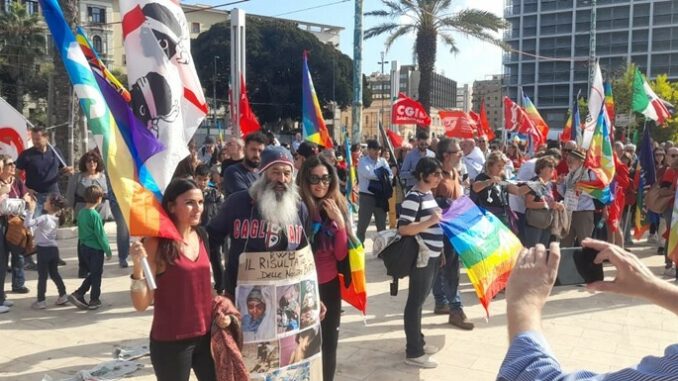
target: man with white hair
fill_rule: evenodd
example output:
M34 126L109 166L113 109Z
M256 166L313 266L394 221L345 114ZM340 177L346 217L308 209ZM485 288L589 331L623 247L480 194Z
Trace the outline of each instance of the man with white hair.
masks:
M291 153L282 146L269 146L263 151L259 168L259 178L247 189L232 194L206 228L209 235L210 250L217 250L223 244L226 237L230 237L230 248L226 267L225 291L227 295L234 296L237 281L239 258L244 252L266 252L296 250L308 245L304 231L310 231L308 212L304 203L300 201L300 197L294 181L294 163Z
M485 162L485 157L482 151L475 145L475 141L472 139L464 139L460 145L464 155L462 160L466 168L468 176L468 181L473 182L478 174L482 173Z

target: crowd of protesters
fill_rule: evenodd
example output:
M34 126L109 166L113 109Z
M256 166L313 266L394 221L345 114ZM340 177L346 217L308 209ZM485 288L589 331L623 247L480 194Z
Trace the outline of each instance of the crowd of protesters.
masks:
M373 138L351 146L349 159L342 145L327 150L296 135L289 145L280 143L272 134L254 133L242 139L234 137L216 142L209 136L199 147L193 140L188 146L190 153L179 165L161 203L183 237L183 243L154 238L131 244L123 218L110 188L101 156L95 151L86 152L78 161L78 172L67 166L58 150L48 143L45 131L38 127L32 131L34 146L16 158L0 157L0 200L24 200L27 213L12 207L10 202L1 204L0 233L8 238L0 241L0 313L10 311L13 304L4 292L5 278L10 272L12 293L29 293L23 272L38 269L37 301L31 307L45 310L47 277L57 285L57 306L70 303L81 309L99 309L104 258L112 254L103 226L108 220L117 222L118 264L125 269L129 253L132 266L131 300L138 311L154 306L150 348L153 366L158 380L187 380L192 368L199 380L214 380L220 357L210 352L210 330L213 320L219 328L232 329L241 317L231 304L222 301L214 312L213 294L234 299L239 258L243 253L311 248L315 257L321 304L323 380L333 380L337 365L338 334L342 314L338 264L346 258L353 223L347 203L358 205L356 238L363 243L373 218L378 232L390 228L405 236L419 236L428 250L427 264L411 271L404 317L406 364L429 369L438 366L432 355L439 349L425 342L421 324L423 304L431 292L435 298L434 314L446 315L450 325L467 331L475 328L464 312L459 290L460 260L439 226L441 212L465 195L516 233L526 247L560 242L563 247L579 246L595 238L623 247L635 244L631 236L638 184L633 184L638 161L636 145L617 142L614 148L618 159L629 171L632 184L625 189L626 203L618 221L610 221L609 207L577 188L578 182L595 180L595 173L585 167L586 152L574 142L553 142L532 150L519 140L489 142L483 137L462 140L431 137L424 131L397 148ZM68 295L58 270L61 261L55 235L70 206L78 229L78 275L84 279L80 288ZM678 176L678 148L671 142L653 143L657 187L675 193ZM673 201L663 210L649 211L649 242L657 244L657 253L666 256L666 232L670 226ZM256 219L262 228L273 224L283 228L275 240L236 230L234 222ZM142 260L147 256L159 288L150 291L145 283ZM36 243L18 243L8 237L17 230L16 218ZM70 176L64 198L59 195L58 182L62 176ZM671 260L666 257L665 276L677 276ZM304 231L304 235L284 236L289 226ZM353 171L357 175L351 184L349 174Z

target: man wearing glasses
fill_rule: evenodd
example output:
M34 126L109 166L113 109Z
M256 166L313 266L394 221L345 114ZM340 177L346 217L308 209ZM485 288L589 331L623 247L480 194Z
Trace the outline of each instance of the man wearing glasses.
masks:
M374 193L369 190L370 181L379 179L378 177L377 170L382 170L387 172L390 180L392 181L393 175L386 160L380 156L381 147L376 140L367 140L367 155L362 157L359 162L358 169L359 189L360 187L359 200L359 218L357 230L357 236L363 243L365 239L365 233L373 215L374 215L377 231L382 231L386 229L386 207L388 204L388 199L384 200L377 199Z

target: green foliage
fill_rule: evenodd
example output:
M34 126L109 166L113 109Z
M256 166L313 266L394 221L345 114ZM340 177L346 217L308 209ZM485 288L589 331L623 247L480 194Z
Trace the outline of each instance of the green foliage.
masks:
M0 76L3 82L2 95L7 98L8 102L20 111L23 109L23 99L27 82L35 78L37 74L36 65L37 59L43 56L46 45L42 27L39 23L40 19L38 14L29 14L25 6L18 2L12 2L9 11L0 15L0 58Z
M326 117L330 117L329 102L335 100L340 108L344 108L351 104L352 96L352 60L329 44L322 44L312 33L301 30L292 22L259 18L254 16L247 16L247 32L246 36L247 56L247 91L254 112L262 123L267 124L271 127L287 125L289 119L300 120L302 109L302 59L304 50L308 51L309 66L320 105L324 110ZM196 69L207 95L211 96L214 76L215 55L220 57L216 60L217 73L216 85L218 104L228 102L228 83L230 75L230 21L214 25L192 42L192 53L195 60Z
M622 71L614 74L613 91L615 101L616 115L622 114L629 115L631 111L631 104L633 92L633 81L637 66L632 63ZM649 81L650 86L658 97L674 105L678 104L678 82L670 82L667 75L663 74L656 77L655 81ZM678 141L678 117L673 117L667 122L665 126L656 126L652 120L647 123L651 128L651 134L654 140L661 142L668 140ZM641 114L633 113L631 117L628 136L632 136L637 130L640 135L645 124L645 119Z

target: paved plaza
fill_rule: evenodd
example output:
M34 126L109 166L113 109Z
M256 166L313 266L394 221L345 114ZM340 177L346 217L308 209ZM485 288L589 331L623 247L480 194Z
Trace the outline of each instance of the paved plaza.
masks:
M463 274L461 289L466 313L477 326L473 331L462 331L447 324L446 316L434 315L432 296L426 302L423 326L428 342L443 348L436 356L441 365L436 369L421 370L404 365L404 332L402 326L402 314L407 294L406 281L401 283L399 296L389 296L389 282L382 263L368 254L367 263L369 304L366 321L350 307L345 307L340 338L337 381L367 380L375 381L444 380L493 381L508 346L507 339L504 296L500 294L491 305L491 316L488 323L467 278ZM37 272L27 271L27 286L32 290L28 295L7 294L16 304L10 313L0 315L0 381L39 381L47 374L55 380L62 379L111 359L115 346L147 343L153 311L134 312L129 299L129 269L119 269L115 259L105 263L102 301L104 306L96 311L81 311L70 305L55 307L56 289L50 280L47 294L48 310L36 311L29 308L35 297ZM544 311L544 328L552 347L566 369L571 370L582 368L603 372L635 364L645 355L661 355L665 346L678 342L678 319L672 314L642 301L613 295L591 294L579 287L556 288ZM75 238L60 239L60 251L68 266L60 268L69 293L81 283L76 276ZM656 275L663 272L663 259L650 247L638 245L633 248ZM137 381L155 380L149 358L139 360L146 365L127 379ZM109 238L113 238L114 226L108 225Z

